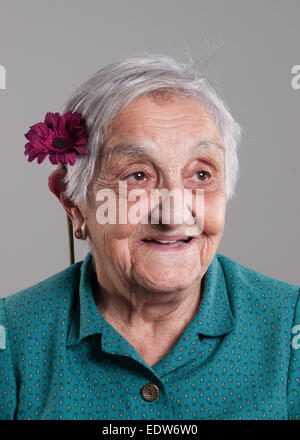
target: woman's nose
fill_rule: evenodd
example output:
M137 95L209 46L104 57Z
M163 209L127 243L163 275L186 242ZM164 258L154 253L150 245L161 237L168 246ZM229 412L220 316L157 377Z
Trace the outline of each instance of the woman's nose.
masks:
M186 188L173 188L171 191L166 188L161 189L155 189L151 191L151 208L149 214L151 224L180 225L195 226L197 223L198 233L202 234L202 229L204 214L204 200L198 192L198 194Z

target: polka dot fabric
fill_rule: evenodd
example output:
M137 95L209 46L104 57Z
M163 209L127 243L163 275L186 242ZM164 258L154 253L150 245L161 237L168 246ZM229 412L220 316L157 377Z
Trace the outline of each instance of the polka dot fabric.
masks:
M181 336L177 343L161 360L151 367L142 359L140 355L102 316L97 309L92 294L92 283L96 276L90 252L84 260L37 284L0 301L0 419L55 419L126 420L141 419L154 420L233 419L252 420L300 419L300 324L299 287L267 276L242 266L228 257L216 253L205 275L204 295L198 311ZM147 402L140 391L147 383L156 385L159 391L158 398Z

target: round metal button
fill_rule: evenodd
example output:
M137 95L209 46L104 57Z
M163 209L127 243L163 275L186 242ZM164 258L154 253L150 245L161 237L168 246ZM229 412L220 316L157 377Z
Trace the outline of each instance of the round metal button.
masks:
M159 395L159 388L154 384L147 384L143 386L141 390L142 397L147 401L153 401L158 399Z

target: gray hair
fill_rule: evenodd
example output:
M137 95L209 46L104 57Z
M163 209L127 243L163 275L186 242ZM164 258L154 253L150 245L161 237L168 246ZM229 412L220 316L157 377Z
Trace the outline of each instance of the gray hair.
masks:
M192 60L180 61L169 56L159 55L144 55L127 58L103 68L97 72L88 80L79 87L75 91L63 107L61 113L69 111L78 112L85 118L89 139L86 147L90 153L85 156L78 156L74 166L67 165L67 173L65 179L66 188L64 193L76 206L81 199L85 207L88 186L94 174L97 159L100 155L106 130L115 116L134 99L140 96L161 91L167 91L174 94L189 97L197 100L204 105L211 113L219 130L225 146L225 181L227 200L233 197L238 174L238 163L237 150L241 135L241 127L233 118L220 96L212 85L210 81L196 70Z

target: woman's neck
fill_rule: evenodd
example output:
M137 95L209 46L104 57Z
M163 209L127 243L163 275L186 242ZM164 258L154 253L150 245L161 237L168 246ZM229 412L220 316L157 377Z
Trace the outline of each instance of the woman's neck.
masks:
M163 357L176 343L182 333L197 312L200 304L203 292L204 278L200 287L199 282L196 283L187 290L178 292L145 293L144 295L140 292L138 296L131 292L120 293L115 291L109 291L101 286L96 282L93 287L94 296L97 307L104 319L120 333L141 355L146 362L151 366Z

